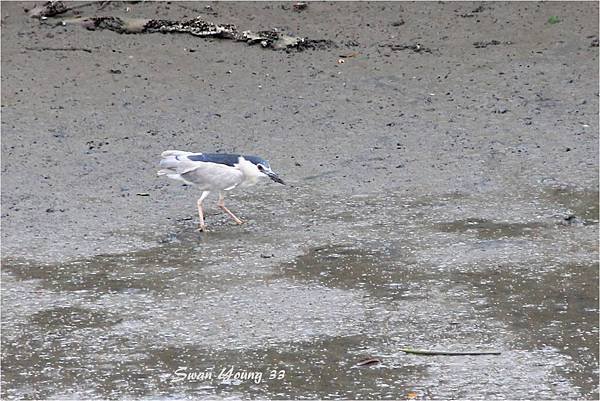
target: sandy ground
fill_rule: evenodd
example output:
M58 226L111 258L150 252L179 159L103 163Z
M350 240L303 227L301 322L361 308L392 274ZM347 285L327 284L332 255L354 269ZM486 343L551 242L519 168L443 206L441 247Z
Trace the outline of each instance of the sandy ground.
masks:
M242 43L180 35L128 35L43 24L24 15L24 3L2 2L2 127L3 395L11 397L227 396L397 398L411 391L424 398L564 398L597 398L598 364L598 46L598 4L593 2L545 3L312 3L301 13L282 3L209 3L151 3L112 3L99 12L95 6L80 9L82 14L178 19L202 14L208 19L254 30L277 28L302 36L335 41L337 47L299 52L270 51ZM248 222L239 228L209 206L209 234L195 233L195 191L156 176L158 155L166 149L255 154L265 157L290 185L265 184L230 196L227 205ZM231 363L287 366L290 380L266 385L174 385L168 379L182 362L197 370ZM399 346L496 347L504 351L501 358L421 359L397 355ZM384 357L383 369L346 370L357 358L374 354ZM44 48L87 48L90 52L38 50ZM432 52L397 48L418 43ZM474 42L500 42L477 48Z

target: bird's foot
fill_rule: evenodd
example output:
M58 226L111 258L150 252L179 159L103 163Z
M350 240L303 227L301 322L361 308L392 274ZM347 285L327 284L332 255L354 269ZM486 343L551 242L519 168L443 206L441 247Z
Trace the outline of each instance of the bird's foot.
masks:
M197 230L199 232L208 232L207 227L206 229L206 225L200 225Z

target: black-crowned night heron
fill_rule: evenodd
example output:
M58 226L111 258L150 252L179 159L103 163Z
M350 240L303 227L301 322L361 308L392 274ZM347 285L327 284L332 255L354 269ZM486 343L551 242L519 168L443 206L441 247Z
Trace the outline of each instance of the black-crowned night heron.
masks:
M165 175L170 178L182 181L187 184L196 186L203 191L197 202L199 217L199 230L204 231L206 226L204 220L202 205L203 200L213 191L219 191L218 206L225 212L238 224L243 224L243 221L233 214L224 204L224 191L229 191L238 187L242 188L255 185L261 177L268 177L277 183L284 184L283 180L275 173L271 169L269 162L259 157L234 154L218 154L196 153L174 150L166 150L161 156L159 176Z

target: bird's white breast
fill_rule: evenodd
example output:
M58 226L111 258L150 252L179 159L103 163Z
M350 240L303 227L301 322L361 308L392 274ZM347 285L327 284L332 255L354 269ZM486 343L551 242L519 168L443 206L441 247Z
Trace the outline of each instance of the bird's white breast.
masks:
M256 184L263 174L259 171L256 165L250 162L242 157L239 157L238 162L235 166L237 168L243 173L244 179L240 186L244 187L250 186Z

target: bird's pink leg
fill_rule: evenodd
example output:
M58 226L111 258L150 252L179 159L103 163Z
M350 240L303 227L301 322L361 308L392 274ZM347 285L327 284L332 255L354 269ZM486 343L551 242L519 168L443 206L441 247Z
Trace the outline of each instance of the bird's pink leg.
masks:
M232 213L229 209L225 207L224 202L224 197L222 193L219 194L219 199L217 205L233 219L236 223L240 225L245 223Z
M203 209L202 208L202 203L205 198L209 195L209 191L204 191L201 196L197 201L197 204L199 216L199 226L198 230L201 231L205 231L206 225L205 225Z

